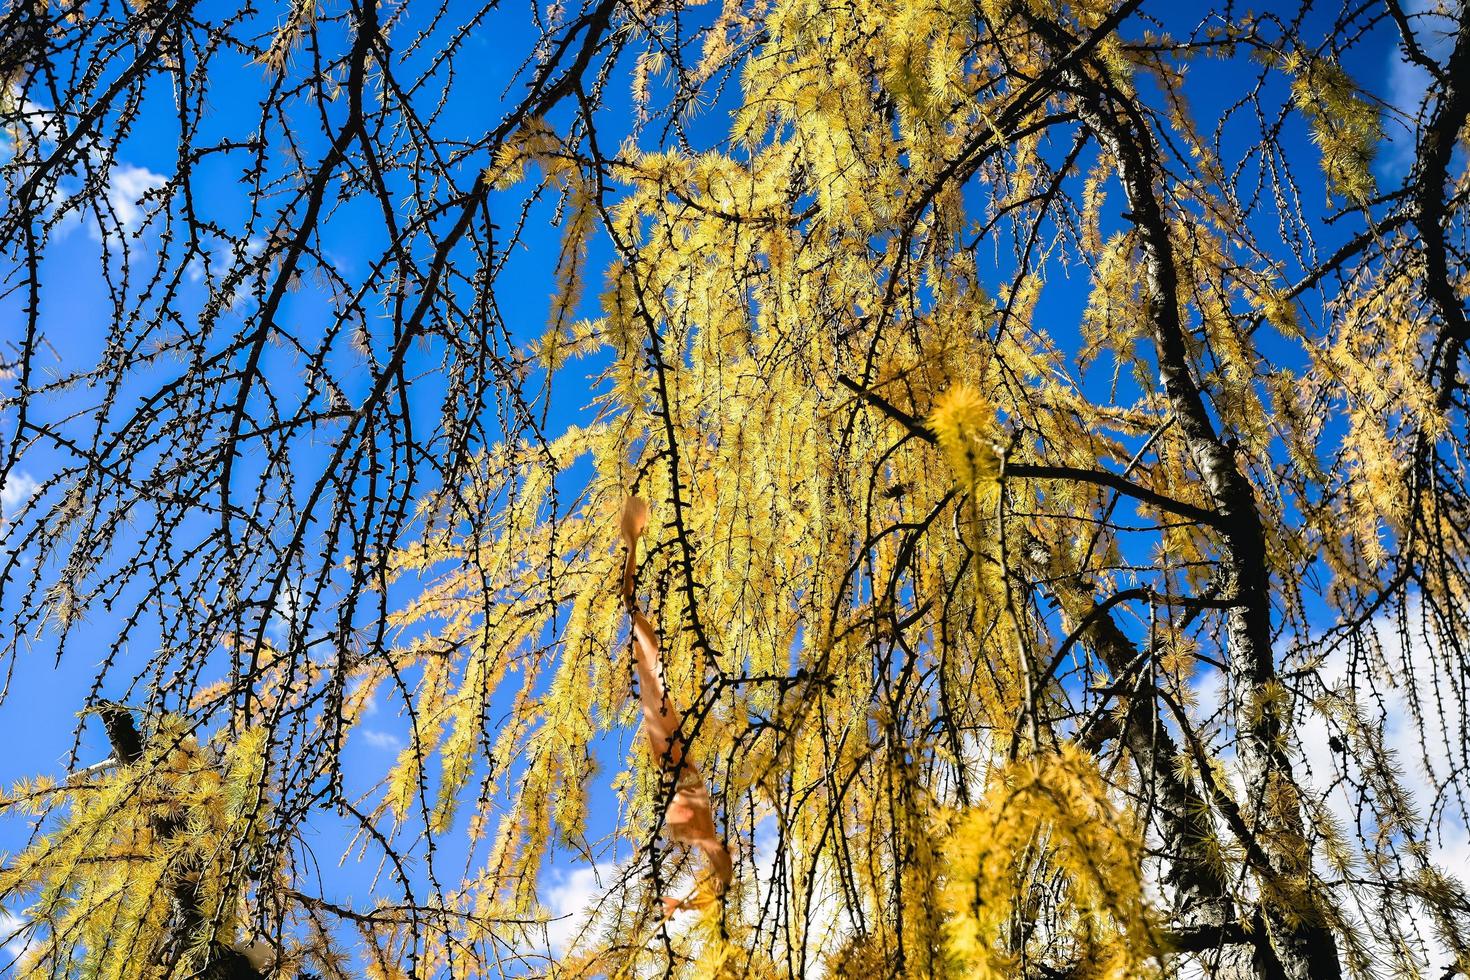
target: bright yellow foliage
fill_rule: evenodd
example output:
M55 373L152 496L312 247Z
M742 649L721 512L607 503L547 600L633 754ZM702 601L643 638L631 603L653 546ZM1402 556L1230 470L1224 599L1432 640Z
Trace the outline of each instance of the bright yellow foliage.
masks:
M1425 180L1427 149L1397 193L1379 199L1380 105L1299 23L1222 8L1175 37L1149 9L1103 0L727 0L719 5L625 1L543 10L546 34L526 62L546 69L494 140L423 149L417 116L392 156L357 159L382 122L347 124L316 189L420 178L417 152L471 175L409 221L380 190L398 266L440 262L395 300L424 314L392 337L395 361L359 352L378 393L443 357L442 428L412 443L420 404L322 413L353 434L400 410L383 466L354 470L344 448L323 486L374 510L371 534L349 507L330 535L304 515L295 547L329 554L309 643L250 642L238 622L269 617L284 598L226 595L195 660L160 659L150 695L192 713L152 717L143 760L69 784L27 783L0 805L48 815L48 833L0 869L0 898L20 897L41 935L23 975L171 980L274 921L279 967L394 980L407 976L1003 978L1268 977L1266 951L1314 977L1412 975L1438 949L1467 962L1466 892L1432 849L1464 798L1465 637L1470 636L1470 447L1463 406L1466 176L1462 118L1439 119L1447 172ZM262 47L272 77L290 81L293 49L361 29L353 104L413 99L414 86L388 84L394 50L435 62L404 35L408 5L352 5L343 13L296 1ZM347 823L356 855L380 858L370 909L309 896L288 860L311 815ZM543 256L547 320L491 312L517 269L496 234L546 206L561 232ZM636 678L656 675L681 721L667 741L698 760L701 828L691 836L668 817L688 773L645 749ZM337 754L380 699L409 735L350 801ZM1432 801L1415 800L1377 708L1403 690L1426 752ZM558 944L549 867L598 870L593 907ZM90 557L65 566L40 601L63 630L85 611ZM706 863L690 840L733 859L733 872L671 917L660 899L692 890ZM51 534L86 534L88 490L58 490ZM377 268L329 329L353 324L391 286ZM1218 127L1195 119L1197 75L1251 87L1205 96ZM1349 201L1330 226L1300 199L1302 186ZM472 227L431 257L411 228ZM658 626L635 676L627 620ZM1420 131L1453 95L1448 75L1432 80ZM629 496L649 502L639 534L618 533ZM1341 15L1355 38L1393 19L1360 11ZM267 323L212 362L277 340ZM605 101L613 83L632 89L627 113ZM1308 132L1322 159L1293 169ZM491 256L472 275L456 264L477 249ZM495 379L478 404L465 374Z
M234 945L250 931L244 916L251 878L274 872L255 866L255 855L266 832L274 793L265 776L267 730L259 726L242 732L224 746L199 745L181 719L169 717L149 737L143 756L133 763L65 786L20 786L0 806L23 802L35 812L46 812L60 802L66 805L65 817L53 832L7 862L0 874L0 892L21 889L33 896L27 915L46 930L19 964L18 976L40 978L63 974L103 980L149 980L200 971L211 957L210 944ZM185 895L209 913L179 934L173 917L181 915L176 897ZM76 950L85 951L81 962L72 959Z
M1055 958L1066 946L1076 946L1072 958L1079 977L1115 980L1156 974L1161 951L1155 931L1155 916L1144 896L1142 830L1114 805L1093 757L1067 742L1060 749L1011 764L996 773L984 800L961 814L944 846L945 866L943 901L950 916L945 927L948 948L964 975L980 978L1005 978L1025 974L1028 960ZM1061 935L1042 923L1041 906L1053 902L1061 912ZM1059 882L1059 890L1046 894L1051 882Z

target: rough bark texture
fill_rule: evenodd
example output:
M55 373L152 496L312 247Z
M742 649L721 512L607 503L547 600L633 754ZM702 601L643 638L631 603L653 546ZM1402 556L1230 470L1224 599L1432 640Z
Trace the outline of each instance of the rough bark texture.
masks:
M1093 584L1076 575L1060 574L1043 542L1031 538L1025 551L1028 575L1047 584L1046 589L1072 624L1090 623L1083 636L1107 666L1115 681L1126 686L1127 713L1117 734L1133 760L1144 794L1153 804L1163 851L1171 855L1164 880L1174 891L1179 922L1202 941L1194 951L1213 967L1214 976L1225 977L1251 976L1249 939L1236 928L1237 914L1221 869L1210 857L1209 842L1214 833L1205 796L1175 765L1181 750L1163 722L1155 689L1142 671L1146 656L1109 614L1098 614Z
M1155 186L1162 171L1152 130L1138 106L1108 80L1105 67L1096 63L1088 70L1068 69L1063 72L1064 85L1077 99L1079 114L1114 159L1142 248L1148 325L1155 344L1161 386L1217 515L1224 593L1234 598L1226 623L1235 724L1239 737L1238 760L1247 790L1246 812L1256 825L1268 824L1271 839L1304 842L1305 835L1300 812L1288 788L1295 785L1283 735L1284 719L1275 711L1261 709L1276 674L1271 639L1271 594L1264 534L1252 487L1213 424L1191 370L1181 313L1179 282L1164 209ZM1332 980L1342 975L1335 938L1314 908L1280 909L1278 902L1263 902L1270 942L1258 944L1254 967L1257 977ZM1311 874L1309 849L1272 847L1267 875L1278 880L1304 880ZM1076 43L1054 25L1033 17L1033 24L1059 54ZM1305 887L1298 897L1310 900Z
M1439 408L1447 408L1458 373L1459 357L1470 335L1470 322L1460 299L1456 295L1448 263L1443 221L1448 211L1443 198L1457 136L1470 116L1470 4L1461 4L1455 44L1445 70L1444 87L1432 119L1419 141L1414 179L1415 203L1413 219L1421 234L1424 247L1426 292L1440 321L1440 331L1432 349L1428 372L1431 383L1437 385Z

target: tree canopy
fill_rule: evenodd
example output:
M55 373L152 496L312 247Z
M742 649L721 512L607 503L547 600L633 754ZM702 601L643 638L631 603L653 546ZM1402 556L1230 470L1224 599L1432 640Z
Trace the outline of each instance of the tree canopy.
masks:
M1450 0L1195 6L1145 0L594 0L578 3L139 0L13 0L0 11L0 318L6 326L0 417L0 630L6 714L46 693L11 681L36 657L86 681L80 703L50 706L76 736L70 756L6 789L0 809L30 835L0 867L0 958L23 977L1135 977L1470 977L1470 505L1465 348L1470 339L1470 6ZM594 874L585 902L558 919L547 888L569 866ZM403 735L385 756L352 753L391 714Z

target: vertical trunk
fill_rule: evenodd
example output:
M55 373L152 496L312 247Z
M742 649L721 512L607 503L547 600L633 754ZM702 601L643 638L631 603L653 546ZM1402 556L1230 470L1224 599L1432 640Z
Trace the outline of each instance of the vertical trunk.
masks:
M1446 66L1443 83L1432 119L1420 138L1414 174L1414 221L1423 239L1425 263L1425 292L1440 321L1440 330L1431 349L1428 377L1438 390L1438 408L1447 409L1458 374L1459 357L1470 336L1470 323L1456 291L1448 262L1444 222L1448 210L1443 197L1456 140L1470 113L1470 3L1461 4L1454 46Z
M1149 326L1156 347L1161 386L1218 517L1224 592L1236 599L1226 616L1226 638L1238 756L1248 796L1243 809L1267 841L1273 880L1306 882L1311 877L1310 856L1283 736L1286 719L1271 706L1270 694L1276 678L1271 638L1271 595L1263 528L1251 485L1216 430L1191 372L1180 309L1180 290L1165 212L1155 187L1162 170L1150 126L1133 100L1110 83L1105 66L1094 64L1087 70L1067 68L1062 73L1064 87L1076 96L1080 116L1113 156L1142 245ZM1264 895L1261 905L1270 940L1257 945L1256 976L1297 980L1335 980L1342 975L1334 937L1304 889L1290 896ZM1045 42L1061 55L1076 44L1058 25L1029 17Z
M1147 682L1139 684L1128 705L1119 736L1133 760L1146 796L1152 797L1156 810L1162 850L1169 856L1163 883L1172 889L1180 925L1223 935L1235 924L1236 914L1227 883L1210 853L1209 840L1213 834L1206 803L1197 786L1175 767L1180 748L1163 724L1155 693ZM1070 622L1079 623L1094 613L1094 587L1080 577L1057 568L1044 544L1032 538L1024 554L1033 578L1050 583L1046 587ZM1116 680L1139 665L1143 654L1109 614L1096 618L1084 636ZM1254 974L1249 949L1237 942L1223 941L1205 958L1213 965L1212 975L1223 980L1244 980Z

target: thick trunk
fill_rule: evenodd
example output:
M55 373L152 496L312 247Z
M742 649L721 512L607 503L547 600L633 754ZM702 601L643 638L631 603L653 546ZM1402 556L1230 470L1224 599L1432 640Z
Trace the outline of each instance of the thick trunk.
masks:
M1144 796L1153 800L1162 850L1168 857L1163 883L1173 890L1177 920L1183 931L1214 939L1194 952L1212 967L1211 975L1222 980L1243 980L1254 975L1250 949L1231 937L1237 918L1222 871L1213 858L1210 840L1214 833L1207 804L1198 787L1181 773L1176 763L1180 749L1163 723L1156 695L1145 674L1132 689L1119 737L1134 761ZM1145 655L1108 614L1096 615L1093 584L1057 568L1043 543L1032 539L1026 549L1027 571L1034 579L1048 583L1046 588L1072 624L1093 619L1084 636L1118 683L1140 670Z
M1214 427L1191 369L1181 314L1180 289L1165 212L1155 186L1162 172L1151 128L1134 101L1110 82L1105 66L1093 64L1089 70L1068 68L1062 72L1064 86L1076 96L1079 115L1112 155L1142 247L1149 327L1156 347L1161 386L1218 517L1215 524L1221 536L1220 565L1224 593L1236 601L1227 613L1226 636L1238 759L1246 787L1245 813L1274 845L1267 854L1273 865L1266 876L1279 882L1308 880L1312 870L1300 810L1293 795L1295 782L1282 735L1286 719L1269 705L1276 672L1271 641L1271 595L1264 534L1252 487ZM1255 968L1257 977L1297 980L1336 980L1341 974L1335 938L1311 904L1309 893L1302 889L1286 900L1297 908L1282 908L1283 896L1267 896L1261 910L1271 941L1258 946ZM1075 40L1055 25L1033 17L1032 24L1059 55L1075 46Z
M1470 3L1461 5L1455 43L1445 69L1443 86L1432 119L1420 138L1414 176L1414 221L1421 233L1425 262L1425 292L1440 321L1440 330L1431 349L1428 377L1438 390L1438 407L1445 410L1457 382L1459 357L1470 336L1470 324L1461 299L1457 296L1447 254L1444 221L1448 211L1443 197L1457 137L1470 115Z

